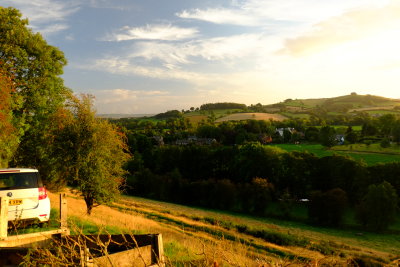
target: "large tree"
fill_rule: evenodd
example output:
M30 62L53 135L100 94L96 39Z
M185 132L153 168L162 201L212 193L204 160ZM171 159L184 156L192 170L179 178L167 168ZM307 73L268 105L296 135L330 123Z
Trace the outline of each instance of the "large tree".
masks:
M337 143L336 138L336 132L334 128L330 126L325 126L320 129L319 138L320 141L322 145L329 148L333 146Z
M13 110L14 119L20 122L18 129L21 136L21 142L17 152L18 156L13 164L16 165L35 166L40 167L47 158L47 140L50 126L49 119L65 101L65 96L69 90L64 86L62 78L60 76L63 72L63 68L66 64L66 60L63 53L57 48L48 44L39 33L34 33L28 26L28 19L22 19L21 13L17 10L13 8L6 8L0 7L0 59L1 67L12 79L15 86L16 92L13 97L21 99L21 105L14 107Z
M123 177L125 173L123 166L130 157L126 143L126 138L114 125L103 119L96 117L93 108L91 96L83 95L79 98L72 95L68 102L65 109L61 109L53 120L54 130L52 135L55 143L51 154L58 171L54 172L60 181L67 181L81 193L86 203L87 209L87 213L91 214L92 209L97 205L107 203L114 200L119 194L124 181Z
M10 159L13 155L18 144L18 137L16 129L13 124L12 108L15 104L12 100L12 93L14 92L14 88L12 80L7 74L7 73L0 68L0 148L0 168L7 167Z
M314 222L318 224L324 225L328 225L337 226L341 224L347 203L347 197L346 192L339 188L335 188L326 192L316 191L313 192L310 197L310 201L308 213L309 213L309 218Z

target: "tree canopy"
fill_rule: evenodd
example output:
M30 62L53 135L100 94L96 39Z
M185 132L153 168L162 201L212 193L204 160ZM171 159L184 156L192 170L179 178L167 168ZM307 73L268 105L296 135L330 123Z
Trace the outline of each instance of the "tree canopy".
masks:
M16 152L16 156L12 165L41 166L42 162L48 159L47 151L48 137L48 133L51 126L49 123L49 117L56 112L59 107L62 106L69 91L63 84L63 80L60 76L63 72L63 68L67 62L62 52L57 48L48 44L39 33L35 33L29 28L27 19L22 19L22 15L17 9L0 7L0 57L1 67L7 74L12 81L15 87L15 92L12 94L13 102L20 104L12 106L13 122L17 125L20 142Z
M373 230L378 231L386 230L388 226L394 222L396 217L395 217L398 207L397 205L398 201L398 197L394 188L390 183L385 181L379 184L374 184L369 186L367 194L364 197L357 210L357 217L360 222L366 227Z
M7 76L6 72L0 69L0 148L1 146L0 155L0 167L7 167L8 163L14 152L18 142L17 131L12 122L12 107L13 109L12 92L14 91L12 79Z
M123 177L125 173L122 167L130 157L126 144L124 135L118 131L115 125L110 124L107 120L96 117L93 108L92 101L92 97L87 95L82 95L81 98L73 96L68 100L66 109L63 109L58 112L57 125L53 134L55 143L59 145L53 149L52 158L58 162L58 168L60 175L60 180L66 180L73 186L78 189L84 198L87 206L87 213L90 214L94 205L108 203L117 198L124 182Z

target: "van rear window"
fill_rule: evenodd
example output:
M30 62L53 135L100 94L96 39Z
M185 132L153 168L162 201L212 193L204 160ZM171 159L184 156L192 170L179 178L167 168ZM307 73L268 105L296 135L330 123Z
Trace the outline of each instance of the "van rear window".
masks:
M0 190L21 189L33 188L37 188L39 187L38 182L38 173L0 173Z

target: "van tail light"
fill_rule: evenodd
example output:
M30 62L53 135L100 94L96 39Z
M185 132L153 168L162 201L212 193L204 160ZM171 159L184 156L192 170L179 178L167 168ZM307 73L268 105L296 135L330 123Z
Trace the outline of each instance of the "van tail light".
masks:
M39 190L39 200L42 200L47 198L47 192L45 188L46 187L40 187Z

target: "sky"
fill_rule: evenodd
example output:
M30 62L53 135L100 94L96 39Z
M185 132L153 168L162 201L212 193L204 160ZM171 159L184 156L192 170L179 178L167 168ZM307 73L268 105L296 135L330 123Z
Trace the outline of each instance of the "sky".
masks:
M20 10L34 32L40 32L50 45L59 47L65 54L69 64L64 68L63 80L76 93L94 94L97 112L101 114L152 114L174 109L188 109L205 103L234 102L248 104L271 104L290 98L295 99L333 97L352 93L377 95L400 99L400 0L180 0L0 0L0 5L5 7L12 6Z

